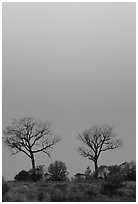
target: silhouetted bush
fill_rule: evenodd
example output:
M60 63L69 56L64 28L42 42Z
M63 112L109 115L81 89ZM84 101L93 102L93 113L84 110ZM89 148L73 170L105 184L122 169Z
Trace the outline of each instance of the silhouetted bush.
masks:
M88 166L85 172L85 178L87 182L91 182L92 178L92 172L89 166Z
M2 195L4 195L8 192L10 188L6 181L5 182L4 178L2 178Z
M41 178L42 180L42 175L38 174L33 174L33 172L30 176L31 180L35 182L40 180Z
M116 174L118 173L114 174L113 174L107 177L104 181L101 186L102 187L101 192L105 194L109 194L111 195L115 194L119 187L120 189L123 185L123 178L119 175L121 174Z
M110 173L109 172L109 176L115 174L121 174L121 168L117 165L111 165L113 166L108 166L108 169Z
M132 162L127 163L127 161L125 164L122 169L122 175L123 175L125 180L130 181L135 181L136 179L136 163L132 161Z
M54 181L64 181L67 179L68 171L67 173L67 168L65 164L66 163L64 163L60 161L55 161L55 163L50 164L50 166L48 168L49 180Z
M31 180L31 176L30 175L27 171L23 170L17 174L14 178L14 179L18 181L22 181Z
M136 173L135 169L131 169L127 174L126 176L125 174L125 180L130 181L136 181Z
M43 177L43 169L44 165L40 165L35 168L35 174L33 169L31 169L27 172L30 174L31 178L31 180L36 181L38 181L42 179Z
M74 182L79 183L85 183L86 182L86 178L85 174L81 173L78 173L74 175Z
M2 201L5 202L7 201L7 196L6 195L7 193L10 189L10 187L4 179L3 177L2 180Z

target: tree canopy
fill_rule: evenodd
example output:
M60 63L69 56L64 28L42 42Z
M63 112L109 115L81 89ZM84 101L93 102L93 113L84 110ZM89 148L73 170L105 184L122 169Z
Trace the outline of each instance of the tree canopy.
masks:
M3 132L3 142L11 149L12 153L12 155L18 154L20 152L24 153L26 155L30 158L32 163L32 167L35 173L35 161L34 154L42 152L46 154L50 157L50 151L56 143L60 141L60 137L54 134L50 127L49 123L45 122L41 122L36 120L31 117L25 117L18 120L13 120L13 122L11 126L7 126L5 130Z
M98 159L101 153L106 151L108 150L112 150L118 148L121 144L121 139L117 139L117 135L113 132L113 128L107 125L105 125L101 127L97 126L94 126L94 127L84 131L82 135L80 133L79 138L85 145L85 147L79 147L78 151L82 156L86 157L94 162L95 166L95 171L97 170L98 166L97 161L98 163Z

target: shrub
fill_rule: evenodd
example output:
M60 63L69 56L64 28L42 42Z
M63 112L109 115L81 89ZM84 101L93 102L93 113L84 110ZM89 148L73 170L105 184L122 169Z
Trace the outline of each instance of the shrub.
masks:
M76 173L78 174L75 174L74 178L75 176L74 181L74 182L79 183L85 183L86 182L86 178L85 174L80 173Z
M59 183L55 183L54 187L57 188L59 188L61 191L66 192L67 191L68 183L66 182L59 182L61 183L57 182Z
M39 191L37 195L37 197L38 201L43 202L50 202L50 197L49 193L45 192L47 193Z
M121 170L119 166L117 165L111 165L113 166L108 166L108 169L110 173L109 172L109 176L112 174L118 174L116 173L121 174Z
M85 177L87 182L91 182L92 178L92 173L90 167L88 166L85 172Z
M33 181L38 181L42 179L43 177L43 169L44 165L38 165L38 167L37 165L35 169L35 173L34 175L34 170L32 169L31 168L28 172L30 176Z
M136 179L136 163L134 162L129 162L131 163L126 163L125 167L124 168L123 170L122 168L122 173L124 176L125 180L130 181L135 181Z
M81 202L81 201L85 202L86 201L83 194L82 195L81 191L78 190L78 191L73 192L75 191L69 191L66 196L66 201L69 202Z
M108 179L104 179L106 180L102 183L101 188L101 192L105 194L109 194L111 195L116 193L119 187L120 189L123 185L123 180L117 173L112 175L111 175L106 178Z
M41 201L44 199L44 193L40 191L39 193L38 191L38 200Z
M30 180L31 179L30 175L27 171L23 170L17 174L14 178L15 180L20 181Z
M65 163L64 163L60 161L55 161L55 163L50 164L50 166L48 168L49 180L54 181L65 181L67 177L68 174L67 169Z
M42 180L42 175L38 174L33 174L33 172L30 176L31 180L35 182L40 180L41 178Z
M5 182L4 178L2 178L2 195L4 195L8 192L10 188L6 181Z
M58 188L54 188L51 192L51 193L50 197L52 202L64 202L65 200L65 196L64 192L63 192Z
M97 195L98 194L96 190L97 189L95 189L91 187L88 188L84 190L84 194L87 200L88 199L89 201L93 201Z

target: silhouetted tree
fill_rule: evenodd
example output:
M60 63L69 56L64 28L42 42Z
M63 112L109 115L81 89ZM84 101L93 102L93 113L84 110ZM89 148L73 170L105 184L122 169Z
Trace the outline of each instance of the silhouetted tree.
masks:
M12 151L12 155L14 155L20 152L24 153L26 155L31 159L32 167L35 176L35 154L41 152L46 153L50 158L50 149L52 149L55 144L60 141L60 137L53 134L48 123L45 123L34 120L32 117L24 117L18 121L14 120L11 126L6 127L6 128L3 132L4 136L3 137L3 141Z
M66 180L68 173L66 165L61 161L55 161L53 164L52 162L48 168L49 179L52 181L62 181Z
M81 140L86 146L86 148L84 147L79 147L79 149L78 150L81 155L88 158L89 159L94 162L95 167L95 171L96 173L98 168L98 160L101 153L106 151L109 150L114 149L120 146L121 145L121 141L120 139L116 139L117 135L114 133L113 132L113 128L107 125L106 125L102 127L94 126L94 127L84 131L82 135L78 135ZM95 176L97 177L97 172L96 174Z

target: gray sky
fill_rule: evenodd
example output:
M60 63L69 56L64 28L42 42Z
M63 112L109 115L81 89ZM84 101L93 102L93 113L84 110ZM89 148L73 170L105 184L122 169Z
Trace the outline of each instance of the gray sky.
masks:
M2 26L3 44L3 105L3 128L12 123L13 118L19 119L23 116L31 116L42 121L50 121L52 125L54 132L61 135L62 141L56 145L52 154L52 161L61 160L65 162L70 173L72 175L78 172L84 172L89 164L93 170L93 163L79 155L77 151L78 146L82 144L77 138L78 134L95 125L99 125L108 124L114 127L114 131L118 136L123 138L123 147L117 150L103 153L99 160L99 165L104 164L118 164L125 161L135 160L136 154L136 110L135 106L136 100L136 30L136 18L135 3L3 3L3 22ZM9 157L10 153L3 145L3 174L6 179L12 179L17 173L23 169L27 170L31 168L31 162L26 156L19 154L14 157ZM36 157L37 164L42 164L49 165L51 161L45 155L41 154Z

